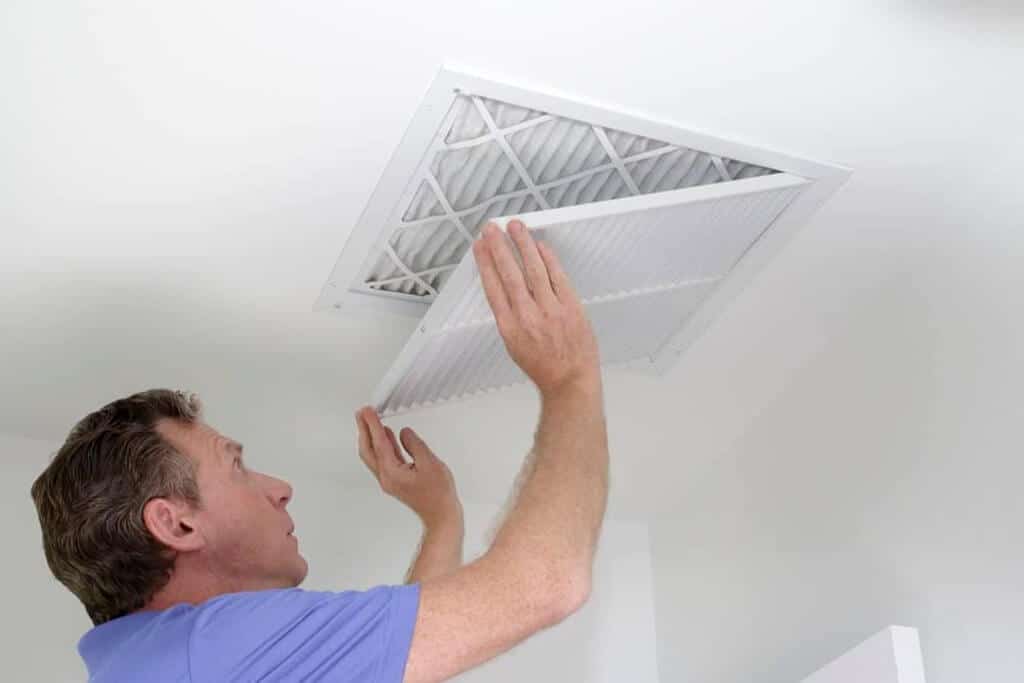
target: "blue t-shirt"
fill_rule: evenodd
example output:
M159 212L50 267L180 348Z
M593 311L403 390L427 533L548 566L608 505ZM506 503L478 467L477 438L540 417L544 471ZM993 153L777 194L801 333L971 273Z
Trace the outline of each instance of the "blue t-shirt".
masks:
M380 586L366 591L316 592L294 588L225 594L195 606L183 604L161 611L137 612L94 627L81 638L78 648L93 682L110 683L125 681L171 682L244 681L363 681L375 683L402 683L419 603L419 583L399 586Z

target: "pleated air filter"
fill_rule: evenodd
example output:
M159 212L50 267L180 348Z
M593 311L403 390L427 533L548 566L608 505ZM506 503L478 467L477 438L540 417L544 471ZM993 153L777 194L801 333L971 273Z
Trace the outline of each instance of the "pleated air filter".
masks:
M539 91L523 89L454 70L442 69L395 153L320 296L316 308L365 308L406 313L422 320L378 387L373 400L383 416L528 380L506 352L485 297L470 246L489 219L503 227L516 216L557 253L584 304L597 336L603 364L661 373L799 226L848 176L849 170L799 159Z

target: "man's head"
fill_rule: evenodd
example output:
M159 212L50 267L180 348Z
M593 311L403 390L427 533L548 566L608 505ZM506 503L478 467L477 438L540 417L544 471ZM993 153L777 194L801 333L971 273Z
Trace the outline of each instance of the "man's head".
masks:
M32 496L38 511L47 561L55 576L79 597L96 625L143 608L173 580L180 594L236 591L295 586L304 579L308 567L299 552L287 506L293 492L287 483L245 468L241 445L223 436L203 421L197 396L158 388L115 401L82 419L73 429L51 463L32 485Z

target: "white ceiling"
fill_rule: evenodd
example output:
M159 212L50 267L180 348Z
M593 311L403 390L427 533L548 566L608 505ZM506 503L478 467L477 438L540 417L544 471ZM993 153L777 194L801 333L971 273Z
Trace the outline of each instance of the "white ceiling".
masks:
M859 321L885 335L886 315L871 313L893 286L918 292L922 305L940 307L954 273L963 300L1021 282L1021 97L1013 81L1024 71L1024 12L1013 3L884 2L508 2L453 1L428 3L114 2L44 3L6 0L0 14L0 431L53 440L63 437L75 419L115 397L155 385L194 389L205 398L211 422L244 442L258 464L278 472L323 471L364 483L367 476L355 455L351 412L365 402L415 322L401 318L342 318L311 312L313 301L435 71L446 60L591 98L712 133L855 168L854 177L663 380L608 373L606 387L614 465L613 508L627 516L678 499L680 488L741 437L747 424L785 391L787 379ZM486 501L503 496L531 439L537 407L529 386L397 418L391 424L417 426L452 465L465 496Z

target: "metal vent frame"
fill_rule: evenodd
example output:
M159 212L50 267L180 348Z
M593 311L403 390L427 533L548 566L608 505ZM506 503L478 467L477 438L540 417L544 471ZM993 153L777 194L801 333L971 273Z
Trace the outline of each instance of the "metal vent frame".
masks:
M487 220L501 217L719 183L772 174L779 171L632 134L467 93L459 93L429 147L410 184L417 191L405 194L396 206L389 223L381 228L387 236L381 248L370 251L350 287L355 291L387 292L391 297L433 302Z

